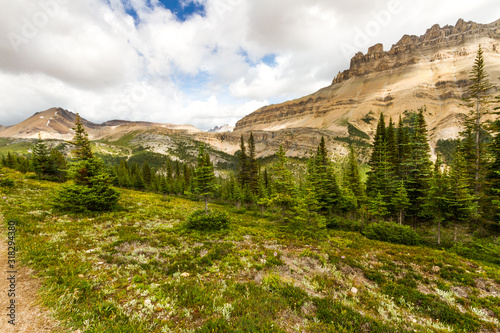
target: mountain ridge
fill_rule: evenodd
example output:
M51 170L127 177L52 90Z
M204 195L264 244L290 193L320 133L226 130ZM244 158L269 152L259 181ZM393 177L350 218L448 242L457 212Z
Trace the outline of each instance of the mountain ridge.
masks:
M468 77L480 43L484 51L486 70L490 75L490 79L495 85L499 83L500 69L497 65L500 61L500 20L486 25L460 19L455 26L446 26L441 28L437 24L427 30L425 34L420 37L405 35L388 51L383 51L383 44L376 44L369 48L366 55L360 52L352 58L350 68L340 73L333 79L332 84L306 96L282 103L262 107L238 121L234 130L237 134L252 131L276 131L293 128L315 128L331 131L333 135L344 137L348 136L348 124L371 136L375 133L376 120L382 112L395 120L406 110L414 110L426 106L426 118L432 144L441 139L452 139L457 137L460 131L463 115L469 111L462 105L462 98L469 83Z

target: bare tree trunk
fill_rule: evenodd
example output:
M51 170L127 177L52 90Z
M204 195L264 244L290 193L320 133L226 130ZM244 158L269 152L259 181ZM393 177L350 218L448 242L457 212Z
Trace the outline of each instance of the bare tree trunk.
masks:
M403 213L403 212L401 209L399 212L399 224L402 225Z
M204 198L205 202L205 212L207 216L208 214L208 198L206 197Z

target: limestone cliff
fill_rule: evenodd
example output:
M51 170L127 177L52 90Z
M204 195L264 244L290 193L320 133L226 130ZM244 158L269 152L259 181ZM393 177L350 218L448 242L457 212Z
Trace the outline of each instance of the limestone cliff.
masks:
M500 20L489 24L480 24L460 19L455 26L442 27L435 25L422 36L404 36L388 51L384 51L382 44L377 44L369 48L367 54L359 53L352 58L349 70L339 73L334 79L331 85L305 97L279 104L263 107L237 122L235 132L239 133L258 130L271 131L294 128L313 128L327 130L339 136L348 136L348 123L371 136L374 132L377 118L381 112L395 119L406 110L415 110L425 105L427 109L426 117L432 141L456 137L459 133L461 114L468 111L460 102L469 83L469 76L479 44L483 46L487 73L494 84L499 86L500 66Z

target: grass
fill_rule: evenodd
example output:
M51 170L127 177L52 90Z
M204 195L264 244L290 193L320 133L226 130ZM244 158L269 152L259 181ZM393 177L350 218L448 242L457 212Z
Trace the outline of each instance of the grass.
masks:
M283 225L271 218L263 218L253 212L232 212L229 206L211 204L211 208L226 211L232 221L228 229L206 232L184 228L186 219L194 210L202 208L203 203L148 193L123 190L119 210L100 214L77 215L56 213L50 207L50 195L56 191L57 184L38 180L3 168L0 173L14 179L15 188L0 188L0 208L4 218L4 226L10 218L18 221L18 240L22 263L32 267L42 282L41 299L65 325L67 330L79 329L85 332L394 332L494 332L500 330L498 319L500 312L500 269L498 265L465 259L453 252L415 246L398 245L370 240L355 232L325 230L304 234Z

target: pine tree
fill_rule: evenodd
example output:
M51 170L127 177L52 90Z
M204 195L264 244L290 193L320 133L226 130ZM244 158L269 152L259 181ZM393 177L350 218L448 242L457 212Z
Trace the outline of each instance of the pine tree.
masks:
M58 150L54 148L50 150L50 158L54 167L52 175L56 177L58 181L63 182L66 180L67 161L63 153L62 153Z
M448 192L448 204L450 211L451 218L454 222L454 241L457 241L457 223L464 223L469 220L476 217L478 206L473 194L469 188L467 182L468 178L465 167L465 161L460 151L457 151L454 161L454 164L450 172L450 186Z
M358 205L366 200L363 186L359 170L356 153L354 147L350 145L347 165L345 168L344 176L345 180L345 185L352 193L356 198Z
M397 214L398 221L400 225L402 225L406 210L407 210L410 205L410 201L408 197L407 191L402 181L400 181L399 185L396 190L394 195L391 199L391 204L394 208Z
M432 179L425 206L427 211L427 215L432 217L433 221L437 224L438 229L437 234L437 242L439 246L441 243L441 229L442 223L449 215L449 187L448 176L442 173L440 169L442 164L440 157L438 156L433 170Z
M410 155L410 140L408 128L404 126L400 115L399 119L396 138L397 138L398 160L398 178L401 180L406 181L408 176L408 171L406 167L408 165L407 162Z
M152 172L148 162L147 161L143 164L142 169L142 178L144 182L146 185L147 186L151 185L152 181Z
M119 200L119 193L111 187L113 180L105 169L104 165L92 152L89 139L78 114L77 115L74 129L75 135L72 142L75 148L72 152L75 158L71 163L68 174L73 181L73 184L63 185L55 197L53 203L55 207L63 210L84 211L103 211L112 209Z
M243 187L247 185L248 183L248 172L249 174L248 167L248 158L246 154L246 149L244 140L243 135L240 138L240 146L239 165L239 169L238 178L241 186Z
M412 216L414 228L417 228L417 218L423 217L425 201L430 184L431 174L430 147L428 141L426 125L424 114L425 108L420 108L415 118L414 132L410 144L410 155L406 164L408 175L405 185L411 205L408 211L408 215Z
M386 130L387 150L388 157L389 163L392 168L392 172L395 176L399 169L399 161L398 146L396 130L393 123L392 119L389 119L389 124Z
M476 197L482 196L484 185L485 166L484 159L484 146L483 139L487 133L487 131L482 121L485 115L490 114L489 105L492 101L489 92L493 87L489 81L488 76L484 68L484 60L482 48L480 44L479 46L473 67L470 73L470 79L472 83L467 90L467 96L464 100L465 104L471 110L466 120L465 125L466 131L470 131L474 140L474 189Z
M203 198L205 205L205 212L208 216L208 198L213 196L216 188L215 183L215 176L212 164L211 164L209 155L205 151L205 145L201 144L198 155L197 160L197 164L196 168L194 172L195 176L194 180L195 192L198 195Z
M268 203L271 206L279 206L281 213L281 222L289 222L292 218L293 208L297 203L297 190L293 182L293 174L286 168L287 158L283 146L280 146L278 152L276 153L277 161L273 163L270 170L272 179L271 186L272 188Z
M36 175L40 177L50 175L54 175L56 171L56 167L54 162L51 158L49 150L39 134L39 137L35 145L32 150L32 158L31 160L33 169Z
M390 139L385 126L385 122L383 114L381 114L374 139L371 157L369 163L370 169L368 173L367 186L367 194L370 202L379 202L381 197L386 205L384 209L389 214L395 210L391 206L391 200L398 184L397 179L397 160L396 140L393 126L391 124ZM389 143L391 143L392 151L389 150Z
M327 214L331 214L340 197L340 190L330 161L328 157L328 153L324 137L321 138L315 157L314 155L308 162L307 184L308 182L312 188L312 192L315 197L315 201L317 202L318 211L324 215Z
M259 179L259 169L258 164L256 158L255 143L252 131L248 140L249 152L247 160L248 174L248 184L251 191L255 194L258 192L259 184L258 185Z

